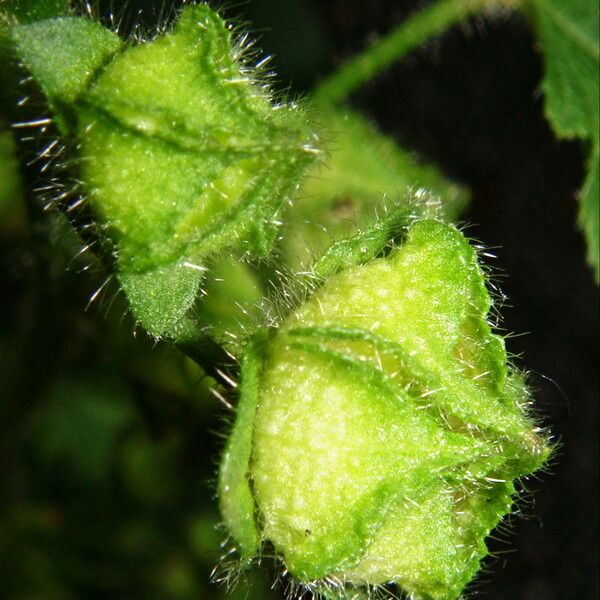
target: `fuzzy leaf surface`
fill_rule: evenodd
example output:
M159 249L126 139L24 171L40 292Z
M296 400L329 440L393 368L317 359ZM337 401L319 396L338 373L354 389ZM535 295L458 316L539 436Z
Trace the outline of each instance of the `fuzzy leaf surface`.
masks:
M80 17L61 17L31 23L15 27L12 32L17 55L34 77L48 98L51 107L55 112L63 135L69 133L68 111L73 102L83 93L92 77L120 48L122 43L119 37L96 22Z

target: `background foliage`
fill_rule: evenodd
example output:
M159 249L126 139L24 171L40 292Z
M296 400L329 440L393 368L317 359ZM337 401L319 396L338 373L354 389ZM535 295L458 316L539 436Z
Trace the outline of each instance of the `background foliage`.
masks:
M0 137L0 552L0 596L12 599L115 598L216 598L225 592L207 581L225 533L217 528L214 479L227 413L208 391L208 381L195 366L164 345L153 346L140 331L136 337L122 299L108 285L85 312L89 298L104 282L106 273L87 257L76 257L81 246L61 216L43 211L33 197L37 164L18 168L10 135L2 133ZM493 248L499 284L511 300L503 308L506 330L519 333L508 345L518 364L531 368L539 409L563 443L551 476L530 485L538 489L535 505L521 505L525 520L514 516L493 542L496 556L475 586L480 598L548 600L595 598L598 557L597 548L598 312L592 271L585 265L585 245L576 227L575 193L583 184L586 147L578 141L558 141L545 119L541 94L542 63L529 25L517 14L491 22L478 18L456 28L386 72L352 98L352 102L404 146L420 154L472 189L473 200L465 219L468 233ZM360 50L371 36L386 32L423 2L379 0L257 0L225 9L226 15L248 21L266 53L274 53L280 86L301 94L342 59ZM160 3L130 1L124 11L124 24L141 21L148 28L159 19ZM257 573L250 589L242 583L232 597L264 598L281 596L281 587L271 593L266 572ZM6 104L0 116L4 128L10 119Z

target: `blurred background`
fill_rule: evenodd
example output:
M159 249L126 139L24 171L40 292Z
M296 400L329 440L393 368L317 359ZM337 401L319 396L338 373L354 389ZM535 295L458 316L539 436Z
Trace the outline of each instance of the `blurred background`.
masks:
M283 585L272 590L268 566L242 579L234 592L208 582L212 568L218 563L225 532L220 529L215 497L215 472L229 415L207 391L210 382L195 365L165 345L155 345L140 332L135 336L122 299L109 291L86 309L90 297L107 276L100 265L78 255L81 245L62 216L45 210L33 198L36 166L20 167L9 134L0 137L0 597L12 600L113 599L273 599L283 597ZM517 14L491 20L474 19L450 31L387 71L352 97L350 102L405 148L410 149L471 190L473 200L464 218L468 234L494 250L497 280L509 300L502 309L509 348L519 366L529 370L539 413L561 444L551 469L528 483L532 496L490 541L494 553L469 593L483 600L582 600L598 598L598 291L586 263L584 242L576 227L576 195L584 176L584 148L578 143L558 142L544 119L540 82L542 62L527 22ZM384 34L425 3L410 0L253 0L216 4L237 23L246 23L266 54L273 54L278 86L299 95L378 35ZM133 1L124 6L125 23L140 21L148 30L170 15L172 3ZM99 2L94 10L106 14L110 5ZM7 110L0 115L6 128Z

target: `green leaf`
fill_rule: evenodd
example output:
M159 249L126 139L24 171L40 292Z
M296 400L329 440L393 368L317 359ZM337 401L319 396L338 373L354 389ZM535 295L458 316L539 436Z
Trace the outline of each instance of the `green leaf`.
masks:
M70 11L69 0L5 0L5 3L0 8L3 13L13 18L19 23L30 23L41 20L61 16L69 15Z
M64 134L70 133L70 125L73 119L69 117L68 108L83 92L97 72L120 48L122 43L119 37L99 24L88 19L76 17L65 17L36 22L29 24L15 27L12 32L17 55L34 77L45 93L58 119L58 124Z
M176 334L176 328L183 320L187 312L194 302L201 282L201 275L197 269L184 265L176 264L163 266L140 273L133 273L125 271L118 274L119 281L133 309L137 321L152 335L159 337L164 334L171 335Z
M262 359L263 345L259 339L248 344L243 361L241 375L247 383L240 396L235 424L229 438L222 460L219 476L219 495L221 511L225 518L232 528L232 533L239 544L243 556L252 556L258 549L260 540L255 521L255 506L248 478L252 448L253 425L258 398L258 390Z
M206 282L204 299L194 314L195 322L214 339L227 346L231 346L231 340L227 337L234 332L241 332L244 337L250 334L255 323L261 322L261 309L263 298L263 287L259 278L259 271L246 263L242 263L234 258L220 258L210 266L211 279ZM230 300L235 298L235 304Z
M599 121L599 53L599 9L597 0L532 0L531 5L535 24L545 58L545 75L542 85L545 95L545 107L547 116L558 135L565 138L579 138L590 142L591 148L587 178L581 196L579 222L587 237L589 262L594 267L597 280L600 276L600 258L598 250L598 213L600 209L598 194L598 147L600 142Z
M600 212L599 199L600 193L599 182L600 144L598 140L595 140L588 162L588 174L584 186L581 191L579 196L580 204L580 209L578 218L579 224L586 236L588 247L588 262L596 267L596 280L600 280L599 262L600 260L600 242L599 238L600 234Z
M404 237L409 226L419 219L428 218L440 218L443 213L440 201L433 197L420 194L418 199L408 195L402 204L386 207L386 214L378 218L371 224L362 228L353 235L333 242L314 262L311 267L310 274L311 278L315 276L323 281L329 276L338 272L349 266L363 264L382 254L386 248L390 248Z
M312 119L322 127L321 135L325 150L323 157L311 170L299 192L297 201L287 213L283 243L286 262L294 267L305 267L334 241L354 233L357 226L373 221L391 206L402 209L402 202L425 189L429 196L433 195L444 199L442 210L445 216L452 220L456 219L468 201L468 194L465 189L448 179L434 166L423 164L415 156L399 147L393 140L383 135L361 115L349 109L314 104Z

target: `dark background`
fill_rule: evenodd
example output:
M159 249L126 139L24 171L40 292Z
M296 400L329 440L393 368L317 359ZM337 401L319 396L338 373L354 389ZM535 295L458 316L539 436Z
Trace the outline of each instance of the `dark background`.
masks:
M206 382L197 371L167 348L154 348L141 334L134 339L119 297L109 311L107 301L85 312L88 297L105 275L96 264L84 272L72 258L77 246L65 227L31 201L31 169L23 171L26 213L0 227L2 385L0 499L0 598L217 598L224 591L207 583L223 532L217 530L213 482L225 416L219 404L206 394ZM544 118L540 81L544 67L525 18L513 14L491 19L478 18L465 23L417 51L354 94L350 101L404 147L415 151L472 190L473 202L464 217L468 234L494 250L496 278L509 300L503 305L504 328L512 334L507 345L517 365L529 371L538 411L561 445L552 466L527 484L534 494L491 542L494 554L470 592L483 600L582 600L598 598L598 290L586 262L584 241L576 226L576 194L583 181L585 148L577 142L558 142ZM257 0L218 5L237 22L246 20L265 52L273 55L280 87L302 94L339 63L391 29L424 2L383 0ZM91 389L112 412L96 416L97 404L79 415L71 399L89 395ZM250 593L242 583L235 597L269 598L268 575L259 572ZM143 21L149 28L156 18L150 2L131 2L125 10L131 16L144 7ZM63 427L81 434L66 445L53 433ZM91 446L103 448L99 458L87 460Z

